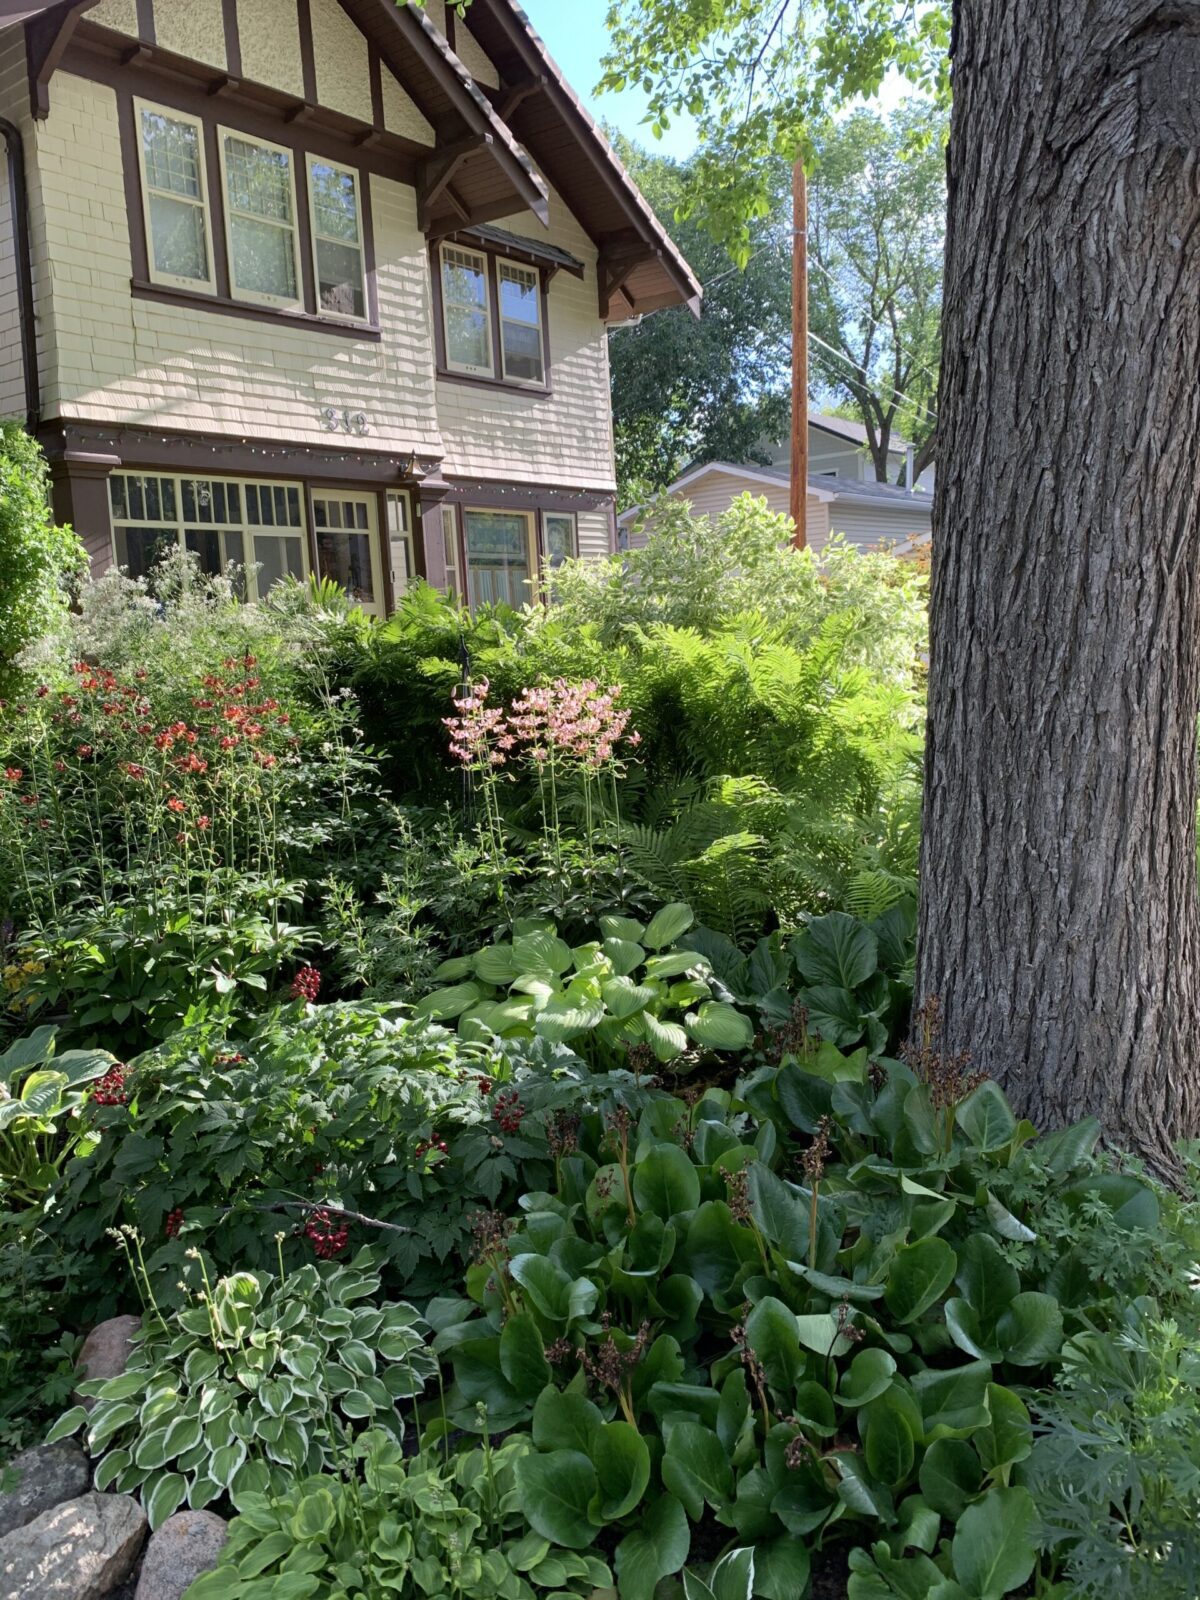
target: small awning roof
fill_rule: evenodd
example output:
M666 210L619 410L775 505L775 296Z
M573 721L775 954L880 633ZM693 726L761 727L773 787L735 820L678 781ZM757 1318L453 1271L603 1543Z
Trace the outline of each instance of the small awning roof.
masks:
M518 258L523 257L536 262L565 270L580 278L584 276L586 264L566 250L546 242L520 235L490 224L462 228L456 236L492 245Z

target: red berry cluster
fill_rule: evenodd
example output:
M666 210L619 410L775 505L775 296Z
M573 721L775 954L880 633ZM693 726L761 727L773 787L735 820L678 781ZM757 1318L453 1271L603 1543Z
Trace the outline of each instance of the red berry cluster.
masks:
M448 1154L448 1143L443 1139L435 1138L429 1141L422 1141L417 1144L415 1153L418 1158L422 1157L430 1151L437 1152L444 1155Z
M127 1067L122 1063L116 1063L94 1086L91 1098L95 1104L103 1106L127 1105L129 1099L124 1089Z
M165 1234L168 1239L174 1239L179 1235L185 1218L183 1210L177 1208L168 1214L165 1224Z
M347 1246L349 1227L342 1219L336 1219L324 1208L312 1211L305 1225L304 1232L313 1245L314 1252L319 1259L326 1260L333 1259Z
M516 1090L506 1090L498 1094L493 1104L493 1118L503 1132L509 1134L516 1134L526 1113L526 1109L520 1099Z
M316 1002L321 986L321 974L315 967L305 966L296 974L291 987L291 996L295 999L303 999L311 1003Z
M490 1077L482 1076L477 1079L477 1085L480 1096L485 1098L491 1095L494 1086L494 1082Z

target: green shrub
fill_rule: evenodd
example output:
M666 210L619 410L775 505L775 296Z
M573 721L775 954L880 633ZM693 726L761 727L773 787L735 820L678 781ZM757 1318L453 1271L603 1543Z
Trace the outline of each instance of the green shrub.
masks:
M211 1283L202 1265L185 1308L161 1317L151 1300L129 1366L120 1376L83 1383L81 1393L98 1401L90 1412L80 1405L65 1413L48 1435L51 1441L82 1431L95 1464L95 1487L139 1494L153 1530L185 1503L198 1510L228 1494L234 1499L332 1466L347 1434L365 1422L400 1432L395 1403L418 1395L436 1371L417 1312L405 1303L379 1305L380 1283L370 1252L361 1250L348 1265L310 1264L274 1278L244 1270ZM132 1258L141 1245L125 1241Z
M0 595L0 693L11 694L22 685L20 658L25 650L53 647L53 641L65 631L71 586L80 578L88 561L82 545L71 529L55 525L49 504L49 472L41 447L18 423L0 423Z

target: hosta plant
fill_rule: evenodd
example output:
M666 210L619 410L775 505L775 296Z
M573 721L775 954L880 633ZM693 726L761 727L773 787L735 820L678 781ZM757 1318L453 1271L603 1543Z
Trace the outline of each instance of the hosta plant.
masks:
M630 1052L643 1051L647 1062L679 1068L702 1052L746 1050L754 1036L754 1025L714 975L708 958L677 943L695 922L691 908L679 903L665 906L646 924L621 915L600 918L599 939L571 948L549 921L527 919L516 922L512 939L443 963L436 974L447 982L417 1006L416 1015L455 1023L461 1038L538 1038L569 1045L597 1068L625 1064Z
M855 1546L850 1600L936 1595L941 1600L998 1600L1026 1584L1036 1564L1036 1514L1019 1474L1033 1444L1023 1390L1054 1370L1065 1332L1112 1315L1112 1284L1077 1258L1047 1269L1034 1238L1051 1205L1104 1216L1113 1237L1152 1221L1154 1192L1138 1177L1096 1170L1093 1126L1037 1140L992 1083L964 1077L961 1063L919 1050L910 1065L808 1044L777 1067L757 1070L732 1095L711 1087L695 1103L660 1098L640 1111L585 1119L553 1190L527 1194L517 1216L483 1222L463 1299L433 1301L427 1313L454 1379L445 1399L451 1420L468 1429L481 1403L494 1426L529 1426L538 1452L517 1463L523 1502L535 1531L570 1550L613 1545L623 1600L649 1600L656 1581L684 1566L694 1524L725 1527L732 1550L753 1548L753 1591L769 1600L790 1600L805 1589L810 1551L830 1543Z
M401 1433L396 1403L418 1395L437 1367L425 1343L425 1326L410 1304L379 1304L380 1281L368 1250L346 1265L307 1265L279 1278L243 1271L209 1284L202 1260L199 1264L203 1287L187 1307L164 1319L150 1306L128 1370L116 1378L83 1384L80 1392L98 1402L90 1412L79 1405L64 1415L50 1432L51 1440L82 1431L95 1465L95 1487L139 1494L153 1528L185 1503L197 1510L227 1495L237 1504L241 1496L332 1465L343 1433L366 1423Z
M528 1529L517 1484L516 1465L533 1449L528 1439L519 1435L448 1457L434 1444L407 1458L394 1437L375 1429L363 1435L342 1458L343 1472L298 1479L281 1492L243 1494L219 1567L192 1584L185 1600L371 1600L384 1593L408 1600L529 1600L550 1590L558 1598L611 1588L612 1574L603 1559L562 1549Z

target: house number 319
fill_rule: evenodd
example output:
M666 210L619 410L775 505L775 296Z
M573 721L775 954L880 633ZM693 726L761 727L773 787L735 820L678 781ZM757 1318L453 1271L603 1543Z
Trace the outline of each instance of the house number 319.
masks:
M322 423L325 430L331 432L342 432L354 435L366 435L370 430L366 413L333 407L326 407L321 411Z

